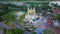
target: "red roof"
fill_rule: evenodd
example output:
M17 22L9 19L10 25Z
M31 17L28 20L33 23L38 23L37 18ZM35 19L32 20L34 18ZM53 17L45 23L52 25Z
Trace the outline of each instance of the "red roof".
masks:
M54 14L57 14L58 13L58 9L56 8L54 8L53 11Z
M47 21L49 27L50 25L51 27L51 19L52 18L48 17L48 23Z

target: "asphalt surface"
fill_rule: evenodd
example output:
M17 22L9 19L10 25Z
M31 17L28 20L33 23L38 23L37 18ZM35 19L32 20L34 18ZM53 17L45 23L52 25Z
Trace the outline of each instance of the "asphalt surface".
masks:
M23 30L24 32L24 34L32 34L26 30L28 29L25 29L25 27L20 25L16 23L15 22L14 27L15 27Z
M24 34L32 34L26 30L28 29L23 28L25 27L23 26L22 26L17 23L13 23L15 28L18 28L23 30L24 32ZM6 34L7 34L7 33L10 28L8 25L4 24L4 22L0 22L0 29L5 28L6 28L6 32L7 30ZM0 34L2 34L2 30L0 30Z

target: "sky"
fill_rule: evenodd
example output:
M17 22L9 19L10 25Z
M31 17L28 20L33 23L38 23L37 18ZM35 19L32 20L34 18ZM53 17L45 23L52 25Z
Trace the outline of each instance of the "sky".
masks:
M0 2L1 3L7 4L8 3L14 4L19 6L25 4L22 2L16 2L12 1L14 2ZM60 5L60 1L50 1L50 3L58 3L56 4Z

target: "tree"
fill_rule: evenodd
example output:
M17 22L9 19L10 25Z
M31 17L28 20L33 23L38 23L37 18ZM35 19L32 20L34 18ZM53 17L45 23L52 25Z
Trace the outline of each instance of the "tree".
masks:
M60 21L60 14L57 14L56 19Z
M21 16L20 17L19 21L20 23L23 22L24 18L25 18L25 14Z
M55 34L55 32L51 30L45 30L44 29L43 34Z
M39 4L43 5L40 7L44 10L47 10L49 7L49 2L43 2Z
M8 6L6 4L2 4L1 3L0 8L2 11L1 13L0 11L0 16L2 16L8 13L9 11L8 10Z
M0 22L3 20L0 16Z
M3 28L3 34L6 34L6 28Z
M13 28L12 30L11 28L8 32L8 34L23 34L23 31L22 30L17 28Z
M9 13L11 14L8 13L7 15L3 16L4 18L4 20L12 20L10 21L15 20L16 16L16 15Z

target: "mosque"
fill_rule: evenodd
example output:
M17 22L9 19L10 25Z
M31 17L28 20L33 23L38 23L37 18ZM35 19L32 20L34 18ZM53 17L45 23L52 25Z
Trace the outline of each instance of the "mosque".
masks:
M35 8L31 9L33 8L30 9L29 7L28 10L26 11L28 11L26 16L25 17L25 21L30 22L34 24L41 23L39 22L43 23L41 22L43 18L41 17L43 16L38 17L40 16L36 15ZM47 21L46 19L45 21Z

